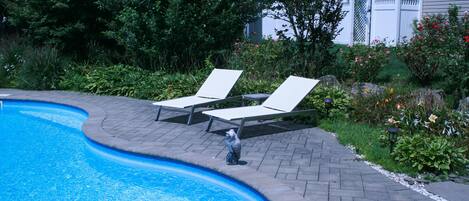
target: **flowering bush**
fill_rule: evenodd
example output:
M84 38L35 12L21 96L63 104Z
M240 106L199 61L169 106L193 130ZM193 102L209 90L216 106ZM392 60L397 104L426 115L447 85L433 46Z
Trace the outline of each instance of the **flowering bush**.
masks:
M445 90L450 93L456 93L457 96L463 96L469 92L469 15L467 14L462 19L458 18L458 8L455 6L451 6L448 12L448 16L439 15L427 16L420 21L415 23L415 31L414 36L410 41L399 48L399 56L404 60L414 77L423 85L430 85L436 77L441 77L444 81L442 84Z
M425 85L429 85L436 75L439 69L443 67L447 62L446 59L450 57L451 52L447 51L448 36L447 35L450 29L446 18L441 15L424 17L422 21L415 24L415 34L408 44L401 46L400 56L401 56L414 76L418 79L421 84Z
M390 89L386 89L384 93L379 95L363 96L359 96L354 98L352 102L352 109L351 115L354 120L360 122L373 123L373 124L377 123L382 124L386 118L395 114L398 114L398 109L402 103L408 96L404 94L397 94L393 88L388 88Z
M429 111L420 105L413 108L405 108L401 109L399 115L390 117L387 121L388 125L397 127L401 128L404 133L414 134L423 132L424 133L433 135L454 136L461 136L468 135L469 123L469 114L456 111L436 110L438 111Z
M380 71L385 65L389 63L389 58L390 50L386 47L384 42L382 42L375 40L371 46L364 45L360 44L356 44L349 48L343 51L343 56L346 62L350 75L355 81L366 82L371 82L375 80L377 76Z

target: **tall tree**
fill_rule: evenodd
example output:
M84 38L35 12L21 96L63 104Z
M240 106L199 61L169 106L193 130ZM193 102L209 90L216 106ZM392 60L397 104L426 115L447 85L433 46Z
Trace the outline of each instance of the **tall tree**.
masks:
M107 36L117 41L133 59L137 65L152 69L165 67L174 70L185 70L199 64L212 53L230 48L235 41L243 37L243 30L246 23L254 19L261 11L261 4L255 0L240 0L234 1L226 0L112 0L99 0L98 3L102 9L113 12L114 19L107 25L109 29L106 33Z
M283 20L288 24L282 29L277 31L278 35L283 39L294 40L298 57L298 67L307 75L319 75L325 67L333 65L335 58L335 53L331 52L331 48L333 45L333 41L342 29L338 27L346 13L342 11L342 0L275 0L271 2L271 6L267 14L275 19ZM286 33L293 32L293 38L289 37Z
M94 0L4 0L6 7L9 11L9 22L24 34L30 37L35 44L42 45L49 45L57 47L69 53L74 53L83 54L87 49L87 45L91 42L98 42L104 39L103 31L105 27L103 22L105 18L110 16L106 13L99 10Z

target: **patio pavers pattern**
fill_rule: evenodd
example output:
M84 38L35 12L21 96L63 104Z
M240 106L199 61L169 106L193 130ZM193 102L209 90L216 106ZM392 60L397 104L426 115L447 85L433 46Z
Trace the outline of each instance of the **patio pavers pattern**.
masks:
M333 135L317 128L309 128L287 122L273 122L268 125L246 127L245 134L259 134L242 140L243 151L241 159L247 162L247 166L288 186L307 200L321 201L396 200L432 200L387 178L357 159L352 152L339 143ZM102 109L105 114L105 118L101 125L102 129L111 134L117 139L125 141L124 147L113 146L127 150L132 150L136 147L156 152L162 150L173 154L189 152L195 156L209 157L215 160L223 161L226 153L223 142L224 138L221 134L231 126L220 123L214 123L213 127L214 133L205 132L206 121L199 114L194 121L194 125L189 126L185 125L185 114L163 111L160 122L154 122L156 108L152 106L150 101L133 99L124 97L100 96L72 92L54 91L45 91L41 92L4 89L0 89L0 93L14 94L11 98L18 99L33 99L66 103L67 101L82 102ZM237 168L232 166L227 166L222 168ZM286 199L290 195L284 195Z

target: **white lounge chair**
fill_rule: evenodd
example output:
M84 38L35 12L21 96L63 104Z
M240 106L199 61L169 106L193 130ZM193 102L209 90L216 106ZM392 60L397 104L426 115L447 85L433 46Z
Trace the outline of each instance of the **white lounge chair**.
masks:
M190 113L187 122L189 126L192 122L193 113L196 107L201 107L222 102L231 99L227 97L232 88L239 78L242 73L242 70L236 70L214 69L194 96L183 97L170 100L162 101L153 103L153 105L158 106L156 121L158 121L160 116L161 111L164 107L170 110L173 110ZM190 107L189 111L185 110Z
M314 110L294 110L301 101L319 82L319 80L303 78L302 77L290 76L287 80L282 83L277 89L262 105L213 110L209 111L202 112L210 117L206 130L208 133L214 120L221 121L230 124L238 126L238 136L241 136L244 125L247 121L265 120L297 115L312 114ZM232 122L240 120L239 124Z

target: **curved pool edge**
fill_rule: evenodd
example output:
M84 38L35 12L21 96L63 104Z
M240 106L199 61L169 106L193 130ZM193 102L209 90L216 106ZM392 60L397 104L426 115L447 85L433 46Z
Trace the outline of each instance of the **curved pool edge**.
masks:
M155 143L141 144L133 143L123 139L118 138L104 130L102 126L103 122L106 118L106 112L101 108L92 104L66 99L59 100L45 97L29 97L12 93L11 96L0 98L4 100L31 101L38 101L64 105L77 108L83 110L88 114L88 118L82 126L82 130L86 138L98 144L118 150L141 155L153 157L157 157L178 162L186 163L214 171L241 183L250 187L264 196L269 200L274 201L306 201L303 197L288 186L273 178L257 171L247 166L227 166L224 161L204 156L196 153L188 152L176 152L173 150L168 150L163 147L155 147Z

